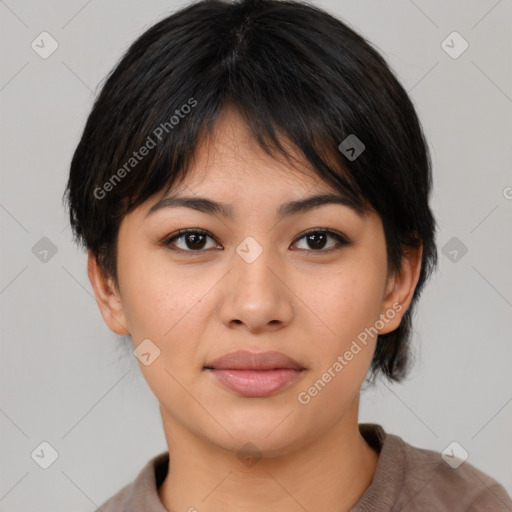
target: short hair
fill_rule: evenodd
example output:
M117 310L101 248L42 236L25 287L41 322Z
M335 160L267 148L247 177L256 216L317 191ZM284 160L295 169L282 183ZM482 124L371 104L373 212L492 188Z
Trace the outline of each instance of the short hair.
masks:
M289 155L280 138L287 140L312 167L318 176L351 198L356 208L377 212L383 223L386 245L388 272L400 272L405 249L423 246L420 276L410 305L397 330L378 336L370 370L372 383L379 372L392 381L401 381L408 371L413 309L425 283L437 264L435 236L436 224L428 204L432 184L431 159L422 128L410 98L378 51L367 40L326 11L301 1L259 0L203 0L194 3L157 22L134 41L108 76L96 99L72 159L65 197L75 240L94 255L105 274L118 286L116 264L118 228L123 217L159 191L165 193L186 174L202 134L211 133L218 114L227 106L235 107L258 143L270 155ZM342 145L346 141L357 141L353 148Z

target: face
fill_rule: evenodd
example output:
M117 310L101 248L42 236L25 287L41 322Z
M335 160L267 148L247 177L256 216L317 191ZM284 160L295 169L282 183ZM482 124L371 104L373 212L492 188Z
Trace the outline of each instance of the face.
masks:
M395 330L407 308L419 273L417 262L402 273L387 280L386 246L381 218L372 212L362 216L348 206L334 202L280 215L282 205L322 194L341 195L307 167L297 168L284 160L272 158L256 145L242 120L233 112L224 110L209 141L198 147L196 157L185 179L171 190L172 197L204 198L225 204L231 215L174 204L151 209L163 196L155 196L123 219L119 231L117 264L119 289L113 289L109 280L103 280L94 259L89 258L89 274L108 326L119 334L130 333L134 344L144 355L138 362L144 378L159 401L164 424L170 430L179 429L207 442L236 452L248 439L267 453L281 454L310 442L332 428L357 407L360 388L370 366L377 334ZM274 370L259 381L255 371L243 373L207 369L217 358L240 349L253 353L276 351L298 363L302 370Z

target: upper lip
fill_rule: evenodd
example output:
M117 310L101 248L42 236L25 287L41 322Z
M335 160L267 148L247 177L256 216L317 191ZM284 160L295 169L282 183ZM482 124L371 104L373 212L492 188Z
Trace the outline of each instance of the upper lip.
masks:
M303 370L305 368L294 360L282 353L275 351L260 352L256 353L243 350L239 350L221 356L205 366L208 369L217 369L256 370L289 369Z

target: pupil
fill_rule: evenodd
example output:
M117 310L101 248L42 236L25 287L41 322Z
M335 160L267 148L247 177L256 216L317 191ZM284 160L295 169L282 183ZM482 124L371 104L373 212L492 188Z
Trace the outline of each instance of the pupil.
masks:
M204 245L204 235L200 234L191 234L187 235L187 243L191 240L193 241L189 244L189 248L201 249ZM202 243L196 241L201 237L203 238ZM190 247L190 245L192 245L192 247Z
M322 249L325 244L325 233L316 233L308 235L309 242L313 241L312 248L318 249ZM318 238L316 237L320 237L324 239L319 243L318 244L318 240L314 240Z

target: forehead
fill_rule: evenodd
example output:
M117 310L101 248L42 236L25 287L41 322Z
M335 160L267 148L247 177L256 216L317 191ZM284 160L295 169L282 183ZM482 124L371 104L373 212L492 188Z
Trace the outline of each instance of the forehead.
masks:
M167 208L186 207L210 214L233 219L244 206L255 206L260 213L273 202L278 203L275 214L280 218L307 212L328 204L334 204L346 206L361 217L366 215L350 195L346 194L321 179L304 158L300 158L284 140L283 144L293 159L289 160L279 152L269 155L255 140L247 126L236 113L228 112L219 119L211 135L198 145L196 153L187 173L181 181L163 194L148 210L146 216Z
M175 181L171 188L167 187L158 194L156 200L149 202L145 216L152 216L155 212L174 207L186 207L214 215L232 219L242 212L246 206L261 213L271 207L279 218L309 211L327 204L337 204L347 207L359 217L365 217L369 212L349 194L322 179L303 155L285 138L279 139L287 154L273 148L270 154L262 148L247 124L237 110L227 107L218 116L211 132L206 135L200 134L194 154L186 173L181 174L179 180Z
M280 184L308 190L314 186L325 191L334 191L333 187L323 181L309 163L290 142L285 139L279 140L288 153L289 159L280 151L274 149L273 154L268 154L258 143L246 122L235 109L228 107L220 113L211 132L200 140L197 146L191 166L182 182L188 186L194 184L199 186L201 182L207 181L211 184L215 181L225 185L227 181L233 184L242 181L259 181L266 184L271 179L276 187ZM175 188L179 189L179 183Z

